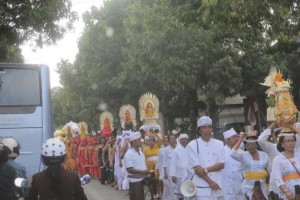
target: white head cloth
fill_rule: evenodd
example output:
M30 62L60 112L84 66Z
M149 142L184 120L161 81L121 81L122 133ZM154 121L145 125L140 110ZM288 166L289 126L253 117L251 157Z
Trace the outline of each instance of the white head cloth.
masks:
M204 116L200 118L197 122L197 128L198 128L205 125L212 125L212 119L211 118L207 116Z
M176 135L182 130L180 129L176 130L178 129L174 129L173 131L172 129L172 134L175 135Z
M123 130L122 133L122 137L125 137L127 135L128 136L133 132L130 130Z
M116 140L122 140L122 135L117 135Z
M238 134L236 132L234 129L229 129L231 130L228 130L224 132L223 133L224 139L226 140L231 137Z
M131 142L140 138L141 138L141 134L138 130L137 132L131 133L128 137L130 142Z
M243 140L246 142L250 143L254 143L258 141L258 139L254 139L254 138L247 139L247 137Z
M295 133L291 132L292 133L288 133L282 132L284 133L280 133L278 136L280 137L281 136L295 136Z
M180 134L179 139L188 139L189 138L187 134L183 133L184 134Z

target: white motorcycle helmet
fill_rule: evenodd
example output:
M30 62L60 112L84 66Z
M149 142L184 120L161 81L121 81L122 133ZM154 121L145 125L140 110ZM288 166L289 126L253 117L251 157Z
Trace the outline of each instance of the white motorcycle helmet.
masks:
M6 138L4 139L3 139L2 143L7 147L8 147L11 152L8 156L11 158L17 158L19 156L20 152L20 145L17 141L16 139L12 138Z
M58 139L56 138L50 138L52 139L48 139L42 146L41 154L43 162L46 166L50 165L51 164L58 164L63 163L66 155L66 148L64 143Z

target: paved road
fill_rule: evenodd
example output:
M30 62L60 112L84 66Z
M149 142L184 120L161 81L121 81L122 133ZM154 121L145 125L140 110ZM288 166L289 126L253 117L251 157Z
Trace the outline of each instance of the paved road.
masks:
M109 185L102 185L99 181L95 180L93 180L88 184L83 186L85 192L87 196L88 200L129 200L129 197L125 191L118 191L113 188Z

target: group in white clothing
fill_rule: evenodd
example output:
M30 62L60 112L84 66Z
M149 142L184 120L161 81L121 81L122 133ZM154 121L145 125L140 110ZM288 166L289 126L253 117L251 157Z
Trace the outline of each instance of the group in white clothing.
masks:
M187 198L182 195L181 186L186 180L191 180L194 184L196 190L194 195L188 199L201 200L264 200L271 199L269 193L271 191L273 195L272 199L278 199L291 200L295 198L298 190L300 196L300 158L299 154L300 140L300 129L293 127L295 133L281 133L278 137L283 150L279 151L277 144L267 141L271 134L271 130L275 128L275 123L271 124L268 128L261 133L259 139L255 136L248 136L242 133L238 134L235 130L231 129L223 133L225 144L221 141L213 138L212 129L212 120L206 116L202 116L197 123L197 128L198 138L189 142L188 134L181 134L177 140L174 135L170 135L168 140L169 144L165 144L159 151L157 158L156 169L159 169L159 179L163 181L163 200L182 200ZM139 182L143 179L136 177L132 178L132 174L130 168L142 170L143 175L149 173L146 169L142 151L138 152L131 148L127 150L124 161L128 174L129 183ZM242 150L243 144L246 150ZM115 153L119 153L119 148Z

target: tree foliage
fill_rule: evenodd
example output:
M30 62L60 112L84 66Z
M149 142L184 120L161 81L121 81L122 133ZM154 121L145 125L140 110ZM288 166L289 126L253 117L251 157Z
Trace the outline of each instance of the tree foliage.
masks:
M61 39L64 33L72 28L72 24L77 16L75 11L71 11L71 0L49 0L45 1L35 0L12 0L10 1L0 1L0 13L1 17L0 22L0 35L1 45L0 47L2 52L7 52L10 47L11 48L19 47L24 42L30 40L35 46L41 47L45 44L55 43L59 39ZM1 55L1 59L5 58L6 55ZM10 61L9 59L5 61ZM8 49L7 46L10 46Z
M60 68L62 85L70 106L74 104L76 108L69 106L68 111L74 119L87 121L95 127L98 123L97 118L102 110L98 109L104 102L117 118L118 109L121 105L129 103L137 106L139 96L148 91L155 93L161 101L161 110L169 123L167 128L172 128L172 119L179 114L176 110L188 110L188 115L194 123L197 116L197 92L204 96L209 115L217 119L219 106L228 97L250 90L252 95L263 95L263 88L258 85L268 73L270 67L278 67L291 77L299 80L299 75L295 74L299 67L296 63L297 56L294 51L294 43L299 31L299 1L277 1L269 0L263 1L201 0L141 0L137 1L129 0L120 1L112 0L105 2L103 7L85 13L85 30L78 44L79 48L79 53L74 64L62 62ZM187 117L185 113L181 113L181 117Z

